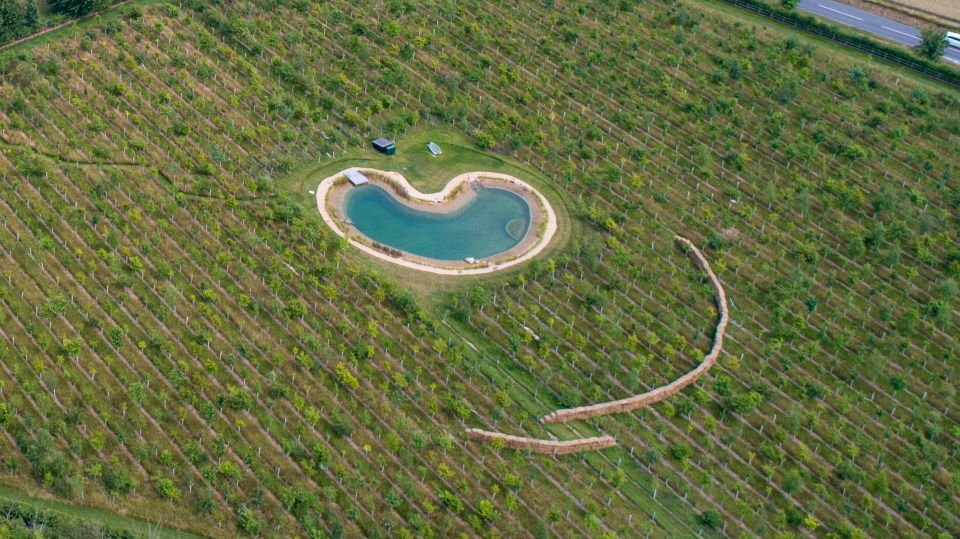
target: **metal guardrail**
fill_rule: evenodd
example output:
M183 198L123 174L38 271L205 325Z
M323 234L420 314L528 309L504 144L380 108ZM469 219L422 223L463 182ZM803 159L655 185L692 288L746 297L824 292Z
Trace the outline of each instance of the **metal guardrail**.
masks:
M753 4L736 0L722 0L723 2L775 21L846 46L851 47L885 61L911 70L956 88L960 88L960 74L953 75L930 69L927 65L917 62L911 62L897 56L887 53L876 47L865 46L859 42L849 40L835 34L826 32L783 15L774 11L762 8Z

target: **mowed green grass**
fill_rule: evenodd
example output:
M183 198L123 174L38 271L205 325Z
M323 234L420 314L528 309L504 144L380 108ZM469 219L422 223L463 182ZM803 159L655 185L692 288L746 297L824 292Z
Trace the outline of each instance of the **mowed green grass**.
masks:
M318 162L307 164L279 182L280 191L304 194L314 189L321 179L350 167L367 167L402 173L412 185L419 190L427 193L439 191L453 178L463 173L480 171L510 174L526 181L537 178L533 171L498 156L474 149L471 142L462 135L438 127L429 127L415 130L396 141L397 153L392 156L387 156L374 150L367 141L363 147L350 150L345 154L331 158L322 157ZM441 146L442 154L434 157L428 150L426 144L432 140Z

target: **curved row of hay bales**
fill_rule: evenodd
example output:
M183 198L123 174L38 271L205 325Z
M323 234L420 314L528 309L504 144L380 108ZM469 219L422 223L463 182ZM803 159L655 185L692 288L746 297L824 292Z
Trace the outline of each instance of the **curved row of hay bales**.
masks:
M675 240L687 248L688 255L696 266L707 273L714 293L719 315L712 348L697 367L669 384L632 397L586 406L557 410L540 418L540 423L562 423L574 420L591 418L596 416L628 412L661 401L678 393L704 375L716 362L722 348L723 339L728 320L728 312L725 292L701 251L687 239L676 235Z
M546 440L510 435L471 428L466 431L471 440L493 443L497 440L501 441L505 448L527 451L542 454L547 454L556 456L603 449L617 445L615 439L608 435L598 437L584 438L566 441Z
M688 255L694 264L707 274L715 296L719 317L715 332L713 345L702 361L696 368L670 383L641 394L623 399L586 406L557 410L539 419L541 423L564 423L569 421L611 414L628 412L658 402L676 394L699 379L715 364L722 349L723 339L728 321L728 311L725 291L700 250L690 240L676 235L675 240L686 248ZM471 440L493 443L499 441L507 448L529 451L542 454L559 455L604 449L616 445L616 441L608 435L564 441L544 440L510 435L476 429L468 429L467 433Z

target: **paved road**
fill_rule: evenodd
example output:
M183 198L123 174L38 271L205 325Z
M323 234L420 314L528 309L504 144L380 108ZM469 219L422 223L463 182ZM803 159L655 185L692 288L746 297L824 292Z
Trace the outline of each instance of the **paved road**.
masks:
M920 33L918 29L833 0L801 0L797 8L845 25L851 26L891 40L912 46L920 42ZM948 48L944 58L960 65L960 49Z

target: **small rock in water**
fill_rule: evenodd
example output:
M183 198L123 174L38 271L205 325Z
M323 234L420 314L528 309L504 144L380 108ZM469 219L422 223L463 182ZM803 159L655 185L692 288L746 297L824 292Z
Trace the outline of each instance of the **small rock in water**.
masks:
M475 263L476 261L477 260L473 257L466 257L465 260L466 263L471 264Z

